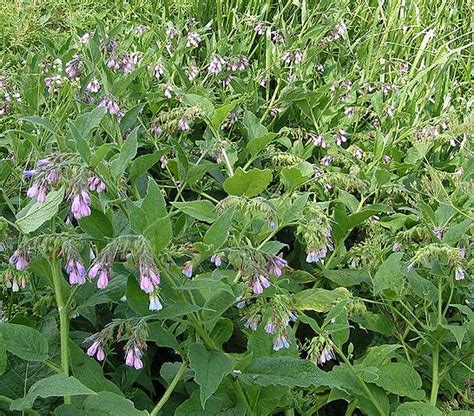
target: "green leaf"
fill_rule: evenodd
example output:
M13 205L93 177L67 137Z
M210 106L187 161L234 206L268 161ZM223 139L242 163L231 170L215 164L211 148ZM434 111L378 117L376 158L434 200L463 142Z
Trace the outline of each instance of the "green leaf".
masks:
M396 328L393 320L389 319L385 315L373 313L369 311L360 316L354 315L350 318L352 321L358 323L361 327L374 332L377 332L386 336L391 336L396 333Z
M171 240L172 234L172 227L170 219L167 217L162 218L158 218L151 224L146 228L143 234L145 238L149 241L154 252L157 254L167 247Z
M202 407L198 390L192 394L190 398L183 402L175 411L174 416L246 416L245 408L240 403L236 405L226 396L223 395L213 396L209 398L204 407Z
M68 125L71 135L75 141L75 146L76 150L82 158L84 162L88 163L91 157L91 152L89 147L87 143L78 130L74 123L69 120Z
M82 139L87 140L89 136L91 131L99 126L103 118L107 112L106 108L95 107L92 111L79 115L74 121L74 126L76 127L79 134Z
M313 169L311 165L307 162L302 162L300 165L291 167L285 167L280 171L281 180L282 184L288 189L293 189L306 182L310 178L313 173Z
M148 219L150 224L158 218L166 217L167 213L166 206L166 202L157 183L151 178L149 179L146 197L143 200L141 207L145 213Z
M275 138L277 136L276 133L267 133L262 136L256 137L252 139L247 143L246 147L252 157L255 157L259 152L267 147L269 143L271 143Z
M190 346L189 353L189 357L190 367L194 370L196 383L200 385L200 401L203 408L204 408L206 402L213 393L217 390L225 375L229 374L233 368L233 360L222 352L214 351L209 352L202 344L195 343Z
M381 345L369 347L365 356L362 362L365 367L378 367L382 365L387 364L393 358L394 358L398 349L402 348L402 346L398 344L388 344L386 345Z
M213 246L215 250L219 249L223 245L227 239L230 229L235 209L233 206L226 211L210 226L205 235L203 241L205 244Z
M51 397L55 397L79 395L90 395L96 393L85 386L72 376L67 376L63 374L57 374L41 380L32 385L25 397L13 401L10 406L10 410L15 410L20 411L31 408L38 397L46 398Z
M215 211L215 207L213 203L207 200L195 200L197 201L181 202L175 202L171 204L180 211L196 219L209 223L213 223L218 217Z
M146 172L151 168L157 163L159 162L161 157L169 150L167 149L161 149L149 154L142 155L133 160L130 166L129 173L129 177L131 181L135 179Z
M347 289L341 287L333 290L328 290L320 288L316 288L304 290L293 295L293 300L295 304L295 308L298 310L311 310L319 312L327 312L340 300L350 297L351 295Z
M441 416L444 414L435 407L429 404L421 402L408 402L400 405L393 414L393 416Z
M230 195L245 196L250 198L258 195L268 187L272 180L272 172L268 169L262 170L255 168L246 173L239 167L233 176L226 179L223 185L225 191Z
M91 208L91 215L78 220L79 225L82 230L90 236L95 239L102 239L105 237L113 237L114 233L113 226L109 219L103 212L98 210L94 208Z
M428 300L436 303L438 296L438 290L434 284L429 280L420 276L415 270L411 270L407 272L406 271L405 275L412 289L414 294L418 296L421 299Z
M126 112L123 118L121 119L120 124L120 129L123 135L124 131L125 132L135 124L138 117L138 116L143 109L145 105L145 104L142 103L135 106Z
M60 204L63 200L64 194L64 187L56 191L52 191L48 193L44 202L42 203L35 202L31 207L26 214L19 218L16 222L21 231L25 233L30 233L37 230L42 225L54 217L58 213Z
M242 372L241 379L248 383L254 383L262 386L277 385L292 387L302 387L319 386L338 387L338 383L331 377L330 373L325 372L309 361L297 358L289 357L261 357L253 360Z
M226 119L232 110L236 105L238 101L237 100L227 104L225 104L215 109L214 115L211 122L213 127L217 129L221 126L222 122Z
M121 147L120 151L117 157L111 162L110 171L113 177L117 178L119 176L125 171L127 167L130 162L135 156L137 152L137 134L139 127L137 127L130 133L125 141Z
M370 284L371 282L370 278L367 272L360 270L344 269L339 270L323 270L323 274L326 278L339 285L344 287L348 287L364 283Z
M0 376L4 373L6 368L7 362L7 358L6 347L4 339L1 330L0 331Z
M399 294L403 286L404 279L401 260L403 256L403 253L392 253L378 269L373 279L374 294L379 294L383 292Z
M153 341L160 347L164 347L171 348L176 351L180 351L181 347L176 338L172 335L171 331L163 327L163 324L160 322L153 322L148 324L148 335L147 340Z
M422 400L425 396L425 392L421 389L422 385L422 380L419 374L409 364L403 363L388 363L380 366L375 374L367 372L364 377L365 381L373 383L391 393L401 396L408 397L414 400Z
M250 140L261 137L267 134L268 132L267 128L262 125L257 117L253 113L249 111L245 111L242 121L245 129L247 138Z
M44 128L47 131L53 134L54 135L56 135L56 131L54 126L51 123L48 118L44 117L36 116L25 116L20 119L20 120L29 122L36 126L40 126Z
M2 323L0 326L0 333L2 334L6 350L11 353L27 361L45 361L48 357L48 343L46 338L43 334L36 330L27 326L7 323Z
M182 100L183 104L190 107L197 107L202 110L203 113L210 119L212 119L214 114L214 105L206 98L202 96L195 94L185 94Z
M149 414L145 411L141 411L136 409L133 402L119 395L109 392L101 392L97 394L89 396L80 404L79 403L72 405L60 405L55 411L54 416L75 416L79 415L84 416L146 416Z
M82 349L73 342L69 341L70 360L73 376L87 387L96 392L107 391L121 395L123 394L120 389L113 383L105 378L101 365L93 358L89 357Z

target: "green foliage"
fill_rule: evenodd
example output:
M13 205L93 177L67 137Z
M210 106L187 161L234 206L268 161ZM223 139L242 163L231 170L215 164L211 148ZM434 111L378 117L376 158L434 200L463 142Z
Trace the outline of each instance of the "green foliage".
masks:
M471 6L463 1L374 2L244 1L112 2L84 0L18 1L0 3L3 49L0 86L0 413L64 415L258 415L465 415L471 413L474 327L472 269L473 198L472 185L473 88Z

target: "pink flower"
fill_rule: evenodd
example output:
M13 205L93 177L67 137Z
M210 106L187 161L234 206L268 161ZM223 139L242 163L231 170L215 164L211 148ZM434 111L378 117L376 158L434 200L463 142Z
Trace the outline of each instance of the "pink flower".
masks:
M103 289L108 285L110 277L110 272L107 270L101 270L100 275L99 273L99 278L97 282L97 286L99 289Z
M136 347L129 348L126 353L125 361L126 365L134 368L138 370L139 369L143 368L143 363L141 359L142 353L142 352L139 348L135 346Z
M71 207L71 211L73 215L76 219L80 219L84 217L89 216L91 213L90 205L91 203L90 197L87 191L82 190L73 197L73 201Z

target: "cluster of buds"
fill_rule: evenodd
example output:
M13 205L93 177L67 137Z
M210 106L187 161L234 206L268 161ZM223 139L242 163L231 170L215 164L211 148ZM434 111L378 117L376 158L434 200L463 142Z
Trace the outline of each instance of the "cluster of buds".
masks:
M463 247L459 248L451 247L447 245L434 243L425 246L419 249L409 263L406 269L411 270L415 265L425 261L430 261L434 258L443 258L447 259L448 264L454 268L454 277L456 281L465 280L465 265L466 261L465 256L465 248Z
M186 69L186 74L187 76L189 81L191 81L195 79L199 72L199 69L195 66L189 66L187 70Z
M336 359L336 355L334 349L332 341L327 337L323 335L319 335L319 336L312 338L309 343L308 354L308 359L316 365L322 366L328 362Z
M20 271L11 266L5 270L2 274L2 279L4 284L7 289L11 289L13 292L17 292L21 289L25 288L29 279L29 273L23 270Z
M151 123L151 128L154 133L158 135L162 134L163 132L184 131L190 130L191 126L195 119L201 115L200 107L194 106L185 109L181 108L174 108L169 111L160 113Z
M27 191L27 196L31 198L36 198L38 203L43 203L45 200L48 192L59 183L61 176L61 167L60 167L62 159L60 155L56 155L40 160L36 163L36 168L31 170L25 170L22 176L26 179L30 179L34 182Z
M289 335L290 323L297 321L297 315L291 303L286 296L280 295L275 295L271 302L267 302L260 298L253 304L246 308L244 320L245 326L255 332L262 324L265 332L273 336L273 349L277 351L283 348L289 348L290 342Z
M0 77L0 115L6 115L10 113L10 105L14 102L21 102L21 96L19 92L12 91L8 86L6 79L4 77Z
M76 284L81 285L86 282L86 273L87 275L86 269L83 264L80 256L75 253L71 253L68 258L66 265L66 271L68 274L69 279L69 283L72 285Z
M308 207L300 225L297 228L297 234L302 236L306 243L307 249L307 254L306 261L309 263L314 263L323 260L329 251L333 250L332 235L331 227L329 218L321 209L314 205Z

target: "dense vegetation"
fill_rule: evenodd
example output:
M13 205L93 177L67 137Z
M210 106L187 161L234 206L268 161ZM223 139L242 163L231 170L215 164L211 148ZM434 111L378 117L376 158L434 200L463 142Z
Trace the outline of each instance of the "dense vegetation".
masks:
M472 3L462 0L250 1L162 1L18 0L0 3L2 27L0 66L0 278L0 404L3 414L108 415L377 415L470 415L473 403L474 338L472 266L473 180L472 138L474 124Z

